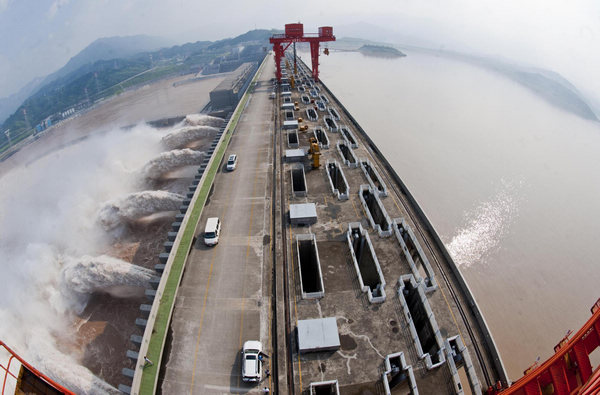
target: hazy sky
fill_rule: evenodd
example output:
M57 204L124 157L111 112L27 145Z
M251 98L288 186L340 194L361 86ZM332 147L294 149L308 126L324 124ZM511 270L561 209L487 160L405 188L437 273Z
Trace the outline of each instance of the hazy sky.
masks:
M216 2L188 0L0 0L0 98L12 93L34 77L47 75L65 64L69 59L97 38L119 35L147 34L170 38L177 42L218 39L236 35L255 28L282 28L285 23L302 21L306 31L315 31L318 25L331 25L348 35L358 23L373 24L373 30L382 38L411 37L426 41L432 45L462 51L484 53L556 70L575 82L584 92L600 94L600 82L596 82L595 75L600 68L600 2L596 0L403 0L368 1L338 0L285 2L261 0L249 1L235 0ZM355 33L365 33L364 26Z

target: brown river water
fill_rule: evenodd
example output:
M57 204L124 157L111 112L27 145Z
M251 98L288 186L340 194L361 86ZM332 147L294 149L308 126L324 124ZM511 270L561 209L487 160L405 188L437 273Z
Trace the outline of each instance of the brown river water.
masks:
M589 308L600 296L600 244L596 241L600 226L600 125L554 107L529 90L497 73L469 64L437 56L409 52L406 58L390 59L367 57L359 53L332 52L330 56L320 56L321 79L338 97L380 148L425 211L467 280L486 318L500 351L510 378L515 381L538 356L544 360L553 353L553 348L569 329L577 330L590 316Z

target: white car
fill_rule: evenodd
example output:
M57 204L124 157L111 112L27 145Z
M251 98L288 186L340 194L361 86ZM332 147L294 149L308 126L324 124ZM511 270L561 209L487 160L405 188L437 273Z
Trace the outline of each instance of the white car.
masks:
M253 341L249 340L244 343L242 353L242 361L241 365L242 373L242 378L244 382L259 382L261 379L261 362L258 355L262 353L262 345L260 341Z
M235 170L237 163L237 155L235 154L231 154L228 159L226 168L227 168L228 171L232 171Z

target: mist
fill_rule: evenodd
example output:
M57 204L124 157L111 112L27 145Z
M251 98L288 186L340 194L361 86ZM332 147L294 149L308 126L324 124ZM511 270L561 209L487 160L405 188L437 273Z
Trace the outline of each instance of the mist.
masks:
M82 353L76 344L78 315L84 310L93 293L105 293L117 298L140 297L154 272L107 254L113 244L126 230L126 225L146 216L177 209L183 197L166 191L140 190L139 170L163 151L162 137L173 130L158 131L143 124L129 130L115 129L105 133L93 133L87 139L37 158L30 158L29 165L14 169L1 177L0 200L0 259L4 281L0 291L0 332L4 341L29 362L58 382L79 393L103 393L116 391L77 362ZM124 227L121 233L107 232L114 226Z

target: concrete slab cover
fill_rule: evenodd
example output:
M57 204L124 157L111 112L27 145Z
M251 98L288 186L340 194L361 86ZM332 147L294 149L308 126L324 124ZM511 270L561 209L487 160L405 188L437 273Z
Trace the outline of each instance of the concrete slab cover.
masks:
M298 220L302 221L308 219L314 219L315 223L317 218L316 205L313 203L305 203L303 204L290 204L290 219L293 224Z
M286 129L297 129L298 127L298 121L296 120L289 120L283 122L283 128Z
M340 342L337 325L335 317L328 317L328 318L304 320L299 320L297 328L298 332L298 338L299 352L301 353L305 352L322 351L336 350L340 348Z
M306 155L303 149L299 148L295 149L289 149L285 150L285 158L287 162L298 162L302 161L305 157Z

